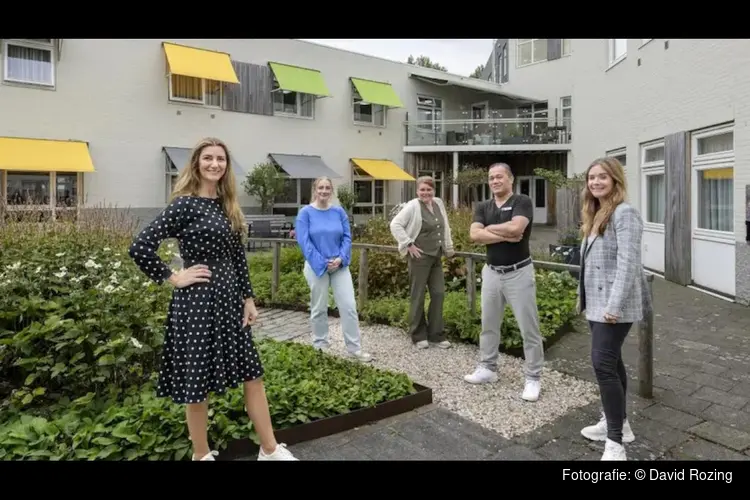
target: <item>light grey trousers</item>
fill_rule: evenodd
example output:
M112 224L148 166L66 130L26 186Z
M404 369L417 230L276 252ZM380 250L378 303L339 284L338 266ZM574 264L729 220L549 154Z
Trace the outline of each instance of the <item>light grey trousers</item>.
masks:
M497 272L485 265L482 270L481 307L482 331L480 335L480 364L489 370L496 371L501 339L501 330L506 303L510 305L522 335L525 361L525 377L536 381L540 378L544 360L543 340L540 331L536 295L535 269L532 263L523 268L503 274Z
M338 309L346 347L351 354L361 351L361 335L353 282L349 267L342 267L332 273L326 272L319 278L306 261L302 271L311 291L310 300L310 315L312 326L313 344L314 348L326 348L330 345L328 340L329 326L328 310L329 296L329 289L332 289L334 300Z

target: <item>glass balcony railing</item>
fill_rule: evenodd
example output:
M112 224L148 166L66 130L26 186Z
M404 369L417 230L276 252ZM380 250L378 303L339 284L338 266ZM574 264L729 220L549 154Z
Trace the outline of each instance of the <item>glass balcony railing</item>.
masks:
M465 119L422 121L405 121L406 146L431 146L508 145L532 145L569 144L572 138L569 120L550 120L543 118L500 118L496 119Z

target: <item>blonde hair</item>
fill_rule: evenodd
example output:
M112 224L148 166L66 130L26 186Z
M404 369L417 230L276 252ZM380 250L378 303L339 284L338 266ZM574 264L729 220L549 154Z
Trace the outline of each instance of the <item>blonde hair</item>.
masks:
M586 171L585 178L585 185L581 194L582 202L581 214L582 222L581 233L583 237L594 233L603 234L612 215L617 206L626 200L627 192L626 178L622 164L615 157L603 157L592 162ZM614 180L612 189L605 199L601 200L594 197L588 186L588 176L591 169L598 165Z
M243 234L245 223L244 215L240 207L237 194L236 181L232 167L231 157L228 147L220 139L208 137L201 140L192 150L189 162L179 175L172 193L172 199L182 196L199 196L202 180L199 168L201 154L206 147L215 146L223 148L226 156L226 171L218 183L217 191L224 213L228 217L233 231Z
M327 176L322 176L315 179L312 184L311 195L311 203L316 201L317 197L316 193L318 185L322 182L328 182L331 186L332 193L334 187L331 179Z

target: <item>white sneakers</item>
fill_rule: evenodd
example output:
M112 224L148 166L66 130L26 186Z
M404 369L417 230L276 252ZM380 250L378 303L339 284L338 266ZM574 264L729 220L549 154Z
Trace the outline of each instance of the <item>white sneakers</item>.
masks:
M453 346L448 340L437 343L431 343L425 340L415 343L416 347L420 349L428 349L432 345L436 346L443 349L447 349Z
M352 358L360 362L366 363L372 361L372 356L368 353L362 351L358 351L354 353L347 352L346 355L347 357Z
M601 459L603 461L623 461L627 460L626 452L624 446L613 441L607 438L607 424L606 419L603 415L599 422L591 426L586 427L581 430L581 434L588 439L595 441L605 441L605 450ZM634 441L635 437L629 422L626 418L623 425L622 439L623 443L629 443Z
M498 379L497 373L482 366L478 366L473 373L465 376L464 379L467 383L476 384L493 383L497 381Z
M623 445L615 442L611 440L607 439L605 445L605 450L602 456L601 461L626 461L627 459L625 450Z
M291 452L287 449L286 444L279 443L273 453L269 454L265 453L261 447L258 457L258 461L298 461L300 460L293 456Z
M498 380L498 376L496 372L488 369L480 365L473 373L465 376L464 380L469 383L474 384L494 383ZM541 388L541 382L538 380L526 379L524 389L521 396L524 401L534 402L539 399Z
M541 388L541 384L539 380L527 379L525 383L525 387L521 397L525 400L530 402L534 402L538 400Z
M211 451L198 460L196 460L196 457L194 453L193 455L193 461L215 461L215 456L219 456L217 451Z
M300 461L286 448L286 444L279 443L273 453L267 455L262 448L259 450L258 461ZM207 454L198 460L201 461L215 461L214 457L219 455L217 451L211 451ZM193 460L196 461L196 456L193 454Z
M607 424L606 419L603 414L602 417L598 423L584 428L581 430L581 434L588 439L594 441L606 441L607 437ZM624 443L629 443L634 441L635 437L629 422L626 418L623 424L622 439Z

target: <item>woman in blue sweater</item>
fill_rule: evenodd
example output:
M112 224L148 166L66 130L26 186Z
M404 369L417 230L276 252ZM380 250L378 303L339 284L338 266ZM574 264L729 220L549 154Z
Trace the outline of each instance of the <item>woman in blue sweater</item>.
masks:
M353 283L349 267L351 260L351 233L347 214L342 207L330 205L333 192L333 182L327 177L322 177L315 180L313 184L311 204L301 209L297 217L295 231L297 240L305 259L303 272L311 291L311 318L313 334L313 346L319 349L325 349L329 347L328 303L329 287L333 289L334 299L340 314L342 328L348 355L360 361L367 362L371 361L371 356L362 351L360 330Z

